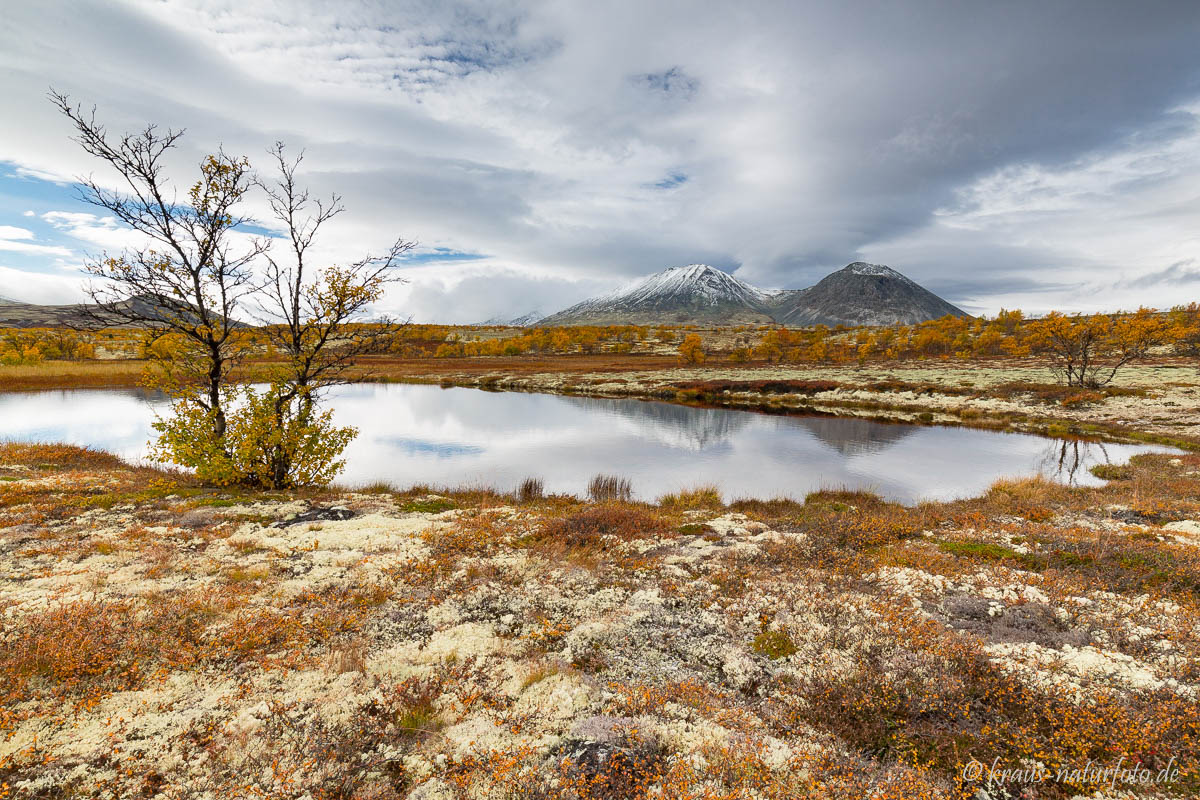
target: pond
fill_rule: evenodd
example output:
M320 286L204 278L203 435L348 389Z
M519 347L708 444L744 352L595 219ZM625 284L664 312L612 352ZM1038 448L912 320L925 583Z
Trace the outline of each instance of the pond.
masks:
M817 416L784 416L625 399L602 399L395 384L365 384L333 388L326 396L339 424L355 425L361 433L346 451L347 468L337 482L348 487L386 480L399 488L419 484L435 487L487 486L510 492L526 477L542 478L547 492L585 494L588 481L599 472L630 478L637 498L652 500L665 493L705 484L717 485L725 498L785 496L800 499L813 490L832 488L866 489L897 501L942 500L979 494L999 478L1038 475L1078 485L1101 484L1088 470L1100 463L1123 463L1137 453L1172 451L1165 447L1084 442L966 428L919 426ZM140 391L74 390L0 394L0 439L73 443L104 449L133 460L144 456L155 414L166 406L163 399Z

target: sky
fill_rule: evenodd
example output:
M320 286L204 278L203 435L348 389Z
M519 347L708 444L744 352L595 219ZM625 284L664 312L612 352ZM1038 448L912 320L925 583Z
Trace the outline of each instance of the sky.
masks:
M306 156L298 176L318 195L340 194L347 211L327 227L316 254L325 263L344 263L384 249L398 236L419 242L377 310L422 321L465 323L555 310L670 266L706 262L763 288L802 288L854 260L888 264L971 313L1113 310L1200 301L1200 4L1192 2L752 2L535 2L308 2L304 0L107 0L6 0L0 26L0 296L32 303L82 300L83 264L134 242L115 221L80 200L74 182L80 175L117 183L72 141L70 126L45 97L51 87L90 107L114 133L156 125L187 130L168 166L177 186L190 186L203 156L219 148L245 156L269 178L268 148L277 140ZM246 204L263 230L273 230L261 197Z

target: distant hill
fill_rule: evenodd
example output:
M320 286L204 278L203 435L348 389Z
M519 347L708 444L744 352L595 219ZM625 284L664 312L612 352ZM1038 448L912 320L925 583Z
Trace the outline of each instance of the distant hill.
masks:
M720 324L768 323L773 321L769 308L773 300L770 295L711 266L694 264L686 266L673 267L645 278L609 294L590 299L541 320L540 325L697 323Z
M0 297L0 327L88 327L96 324L95 318L88 311L96 307L85 304L49 305L31 304ZM165 314L153 299L137 297L119 303L116 307L135 308L140 315L152 318L165 319ZM105 315L111 320L108 324L112 327L137 327L125 321L119 313Z
M517 317L509 318L498 316L477 324L480 326L498 326L521 327L528 327L534 325L544 316L540 310L535 310Z
M909 325L950 315L966 317L970 315L939 297L890 267L862 262L855 262L827 276L811 288L781 293L774 316L779 323L799 327L818 325L834 326Z
M593 298L540 320L539 325L627 324L700 324L723 325L777 323L798 327L817 325L836 326L911 324L948 315L970 316L889 267L856 261L806 289L766 292L708 265L693 265L669 268L609 294Z

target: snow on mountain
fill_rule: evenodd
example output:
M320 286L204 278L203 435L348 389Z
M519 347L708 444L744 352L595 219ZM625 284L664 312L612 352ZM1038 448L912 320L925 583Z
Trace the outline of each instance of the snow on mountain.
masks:
M768 294L722 271L707 265L693 264L671 268L639 280L605 295L590 299L544 319L541 323L550 325L602 323L605 322L647 324L690 321L702 321L715 323L764 322L771 320L767 308L772 301Z
M544 316L540 310L534 310L525 314L515 317L509 318L502 316L496 316L476 325L482 326L528 327L533 325Z
M634 305L650 302L658 302L665 298L698 300L715 306L723 302L765 303L769 295L760 290L708 265L693 264L684 266L673 267L640 280L600 298L584 303Z
M776 322L794 326L911 324L948 315L968 315L887 265L853 262L809 288L762 290L710 266L698 264L676 267L643 278L608 294L592 298L540 321L544 325L689 323L722 325Z
M899 279L910 283L914 283L905 276L897 271L885 265L875 264L864 262L853 262L841 270L846 274L861 275L882 276Z

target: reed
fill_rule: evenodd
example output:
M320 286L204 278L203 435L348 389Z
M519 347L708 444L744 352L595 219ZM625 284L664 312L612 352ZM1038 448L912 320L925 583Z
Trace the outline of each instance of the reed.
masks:
M591 479L588 486L589 497L594 501L598 502L611 500L628 501L632 498L632 485L630 480L619 476L598 474Z

